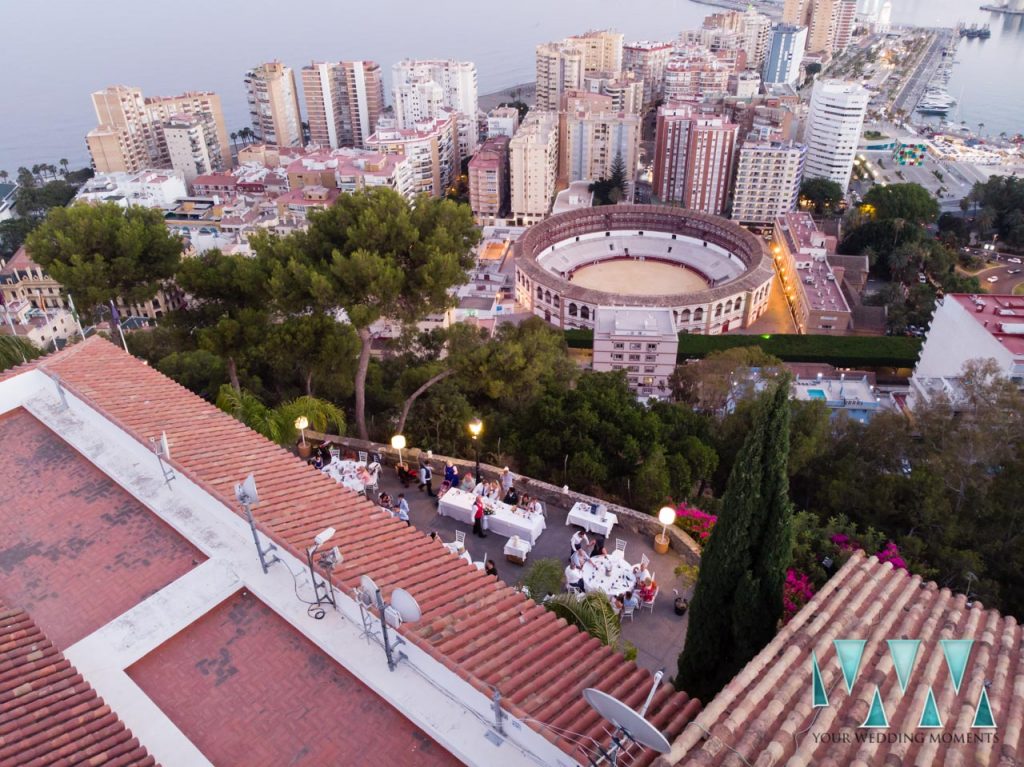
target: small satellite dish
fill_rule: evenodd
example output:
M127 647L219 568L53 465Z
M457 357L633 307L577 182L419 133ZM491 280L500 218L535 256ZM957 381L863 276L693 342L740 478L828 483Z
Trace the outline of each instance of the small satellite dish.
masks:
M605 719L620 729L631 739L642 745L662 754L669 752L671 747L664 735L638 713L617 699L594 688L588 688L583 691L584 699Z
M391 605L399 614L404 622L417 622L422 616L421 609L416 600L409 592L401 588L397 588L392 592L391 599Z
M166 459L170 459L170 450L168 441L166 431L163 431L161 435L161 446L162 456Z
M379 590L377 586L370 576L366 575L362 575L360 581L360 587L364 592L370 594L372 597Z
M235 489L236 498L240 504L250 506L258 504L259 500L254 474L250 473L243 483L236 484Z
M329 527L319 533L314 539L314 543L317 547L321 546L329 540L335 533L335 528Z

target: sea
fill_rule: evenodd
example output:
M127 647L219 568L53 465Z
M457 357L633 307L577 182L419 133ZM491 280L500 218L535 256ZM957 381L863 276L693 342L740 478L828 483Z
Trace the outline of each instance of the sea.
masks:
M366 59L378 61L389 75L391 65L402 58L450 57L476 61L481 95L534 79L534 45L591 29L612 28L623 32L627 40L670 40L719 9L687 0L525 0L498 3L481 0L389 0L383 4L337 0L308 0L292 5L264 0L219 0L201 6L122 0L84 3L79 0L0 0L0 14L6 75L0 88L0 166L13 176L17 167L68 160L73 167L89 162L83 135L96 124L89 93L112 84L134 85L155 96L191 90L213 90L221 95L229 133L249 121L242 76L251 65L276 58L296 69L313 60ZM948 117L989 134L1024 132L1024 19L981 11L976 0L893 0L893 23L948 27L960 22L992 25L991 39L962 41L949 90L961 103Z

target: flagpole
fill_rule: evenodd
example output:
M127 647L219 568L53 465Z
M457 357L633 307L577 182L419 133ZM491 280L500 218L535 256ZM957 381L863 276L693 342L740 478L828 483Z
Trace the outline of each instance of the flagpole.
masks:
M13 337L14 337L16 344L18 336L12 319L10 309L4 304L4 312ZM23 362L27 364L28 360L24 352L19 343L19 349L23 358Z
M126 353L130 353L128 349L126 341L121 324L119 313L112 298L109 303L111 310L111 319L117 328L124 348Z
M85 336L83 328L82 328L79 316L74 304L71 294L68 291L68 299L69 307L81 337L84 342Z

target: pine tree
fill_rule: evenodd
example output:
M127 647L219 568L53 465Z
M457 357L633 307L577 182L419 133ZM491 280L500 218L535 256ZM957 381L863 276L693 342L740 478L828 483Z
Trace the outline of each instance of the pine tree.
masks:
M764 397L751 429L736 460L722 502L723 511L703 553L699 580L691 603L687 641L679 659L675 686L702 700L708 700L772 638L782 613L782 592L785 574L791 558L791 530L792 506L788 496L789 405L785 381Z
M627 185L628 180L626 167L621 154L617 154L613 161L609 180L610 194L614 202L617 202L626 196L628 190Z

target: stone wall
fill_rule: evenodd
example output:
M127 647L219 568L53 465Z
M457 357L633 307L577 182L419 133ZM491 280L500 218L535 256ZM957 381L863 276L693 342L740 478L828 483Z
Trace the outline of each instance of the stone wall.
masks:
M662 526L656 517L632 509L609 503L601 499L573 491L563 492L563 488L516 474L516 489L539 499L546 505L552 505L568 509L578 501L605 504L609 510L617 515L619 525L639 534L653 536L661 532ZM388 445L351 438L325 435L307 429L307 437L315 441L324 439L328 437L345 448L355 452L361 451L380 453L385 465L395 465L398 461L398 451ZM700 548L691 537L677 527L669 526L667 530L670 540L670 546L689 564L700 565ZM432 458L435 478L442 474L444 464L450 460L459 470L459 477L475 471L475 462L433 453ZM422 451L415 447L402 450L403 459L415 472ZM481 463L481 473L485 479L494 480L499 478L503 468Z

